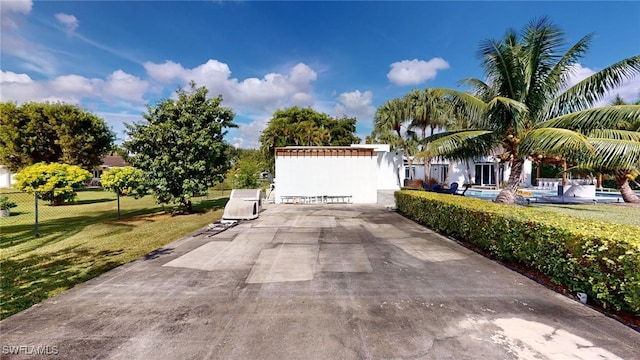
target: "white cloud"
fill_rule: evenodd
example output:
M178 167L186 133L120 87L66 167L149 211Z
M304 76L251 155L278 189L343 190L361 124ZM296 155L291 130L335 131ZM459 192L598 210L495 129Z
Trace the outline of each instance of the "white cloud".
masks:
M403 60L399 62L392 63L390 66L391 69L387 75L389 81L397 85L414 85L422 83L427 80L435 78L438 71L450 68L449 65L443 58L434 58L428 61L415 59L411 60Z
M0 81L0 100L5 101L14 101L18 102L33 101L59 101L74 104L78 104L84 99L100 100L110 102L114 99L124 100L134 106L144 102L143 98L149 85L146 81L117 69L105 79L89 78L73 74L60 76L47 80L34 80L26 74L20 74L9 71L2 71Z
M239 124L237 131L238 136L237 136L232 139L232 143L235 147L252 148L258 149L260 146L259 138L263 131L266 127L271 117L271 114L266 115L261 115L253 116L253 121L245 124Z
M177 80L184 85L191 81L200 86L205 85L212 96L223 95L225 106L238 107L248 111L273 111L278 108L296 105L301 106L311 106L314 102L311 84L317 77L317 73L306 64L300 63L292 67L287 74L269 73L260 78L251 77L242 80L231 77L232 72L228 65L217 60L210 59L205 63L191 69L185 68L181 65L168 60L160 64L149 62L144 63L144 67L152 80L166 84Z
M162 64L155 64L151 62L145 62L143 65L149 76L156 81L163 83L168 83L172 81L181 77L185 70L181 65L171 61L167 61Z
M12 0L10 1L1 1L0 6L0 28L4 30L17 28L20 20L20 14L26 15L30 13L33 5L33 2L30 0Z
M356 91L342 93L338 97L338 103L335 107L334 112L335 116L340 117L344 115L351 117L356 117L359 121L368 120L372 118L375 112L375 108L372 104L372 99L373 95L371 91L360 92L359 90L354 90Z
M62 13L56 13L55 17L65 28L67 35L71 36L78 27L79 25L77 18L73 15Z
M123 99L140 103L144 101L143 97L149 86L148 82L132 75L128 74L121 70L116 70L107 77L103 90L104 95L108 97Z
M27 83L31 83L34 81L26 74L19 74L9 71L5 72L0 70L0 83L7 84L16 83L20 83L24 84Z

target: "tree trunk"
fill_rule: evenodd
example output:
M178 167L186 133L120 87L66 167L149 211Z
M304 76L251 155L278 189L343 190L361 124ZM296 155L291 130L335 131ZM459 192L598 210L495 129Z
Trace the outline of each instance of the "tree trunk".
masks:
M524 159L517 158L513 160L510 165L511 171L509 178L504 188L500 192L496 198L495 202L499 203L510 204L514 204L519 183L523 168L524 163Z
M474 183L474 182L471 176L471 171L469 159L467 159L465 160L466 164L466 169L468 181L467 183L470 185Z
M616 181L619 187L621 195L625 203L634 203L636 204L640 203L640 199L631 188L627 179L625 175L620 175L616 177Z

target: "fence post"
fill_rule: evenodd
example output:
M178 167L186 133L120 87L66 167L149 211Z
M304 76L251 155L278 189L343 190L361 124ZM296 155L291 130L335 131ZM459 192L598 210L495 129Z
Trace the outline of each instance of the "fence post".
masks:
M38 194L39 193L35 192L35 208L35 228L34 226L35 237L39 237L39 233L38 214Z

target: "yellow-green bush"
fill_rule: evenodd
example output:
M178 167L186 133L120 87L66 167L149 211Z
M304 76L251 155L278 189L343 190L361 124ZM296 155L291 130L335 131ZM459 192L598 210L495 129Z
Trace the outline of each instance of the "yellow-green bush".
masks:
M72 165L57 163L48 163L41 162L26 167L19 171L15 177L16 181L14 188L31 193L37 193L39 198L51 202L52 205L61 205L64 201L69 202L74 200L76 196L76 189L82 187L84 182L92 178L90 172L76 165Z
M487 251L500 260L513 261L544 273L557 283L567 286L570 290L584 292L607 309L611 307L640 315L640 227L580 219L521 206L497 204L479 199L419 191L397 191L395 195L397 209L406 216L435 230L471 244L482 250Z

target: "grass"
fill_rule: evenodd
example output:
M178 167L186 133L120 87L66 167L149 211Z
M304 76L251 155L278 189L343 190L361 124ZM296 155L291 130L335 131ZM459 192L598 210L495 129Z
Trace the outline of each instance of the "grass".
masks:
M597 220L611 223L633 225L640 226L640 207L623 204L531 204L532 208L555 212L579 218Z
M33 198L29 195L10 194L18 204L11 217L0 219L0 282L2 287L0 317L3 319L116 267L149 253L220 218L228 195L216 190L204 197L194 199L195 214L175 216L166 213L150 196L137 200L125 197L121 198L121 220L116 219L116 195L101 191L80 191L77 204L58 207L48 207L40 201L40 237L35 238L33 230Z

